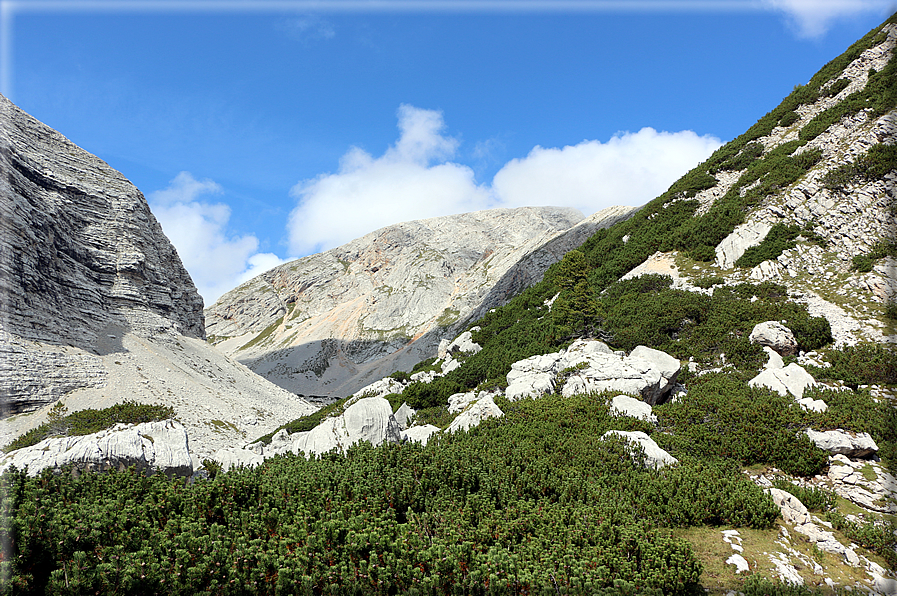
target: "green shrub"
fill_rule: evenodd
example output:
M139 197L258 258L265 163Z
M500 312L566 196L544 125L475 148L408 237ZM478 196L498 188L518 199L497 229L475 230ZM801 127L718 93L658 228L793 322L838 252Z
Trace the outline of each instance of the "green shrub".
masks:
M784 114L779 121L778 125L782 127L789 127L800 119L800 116L794 111L789 111Z
M859 273L867 273L872 271L874 262L868 255L854 255L852 258L852 264L851 269Z
M785 397L765 388L750 387L742 380L734 376L721 373L710 373L692 380L686 395L677 402L664 404L655 408L662 427L673 434L662 434L655 440L675 456L690 454L704 458L726 458L742 465L765 464L773 465L789 474L797 476L812 476L823 470L828 462L827 454L813 444L803 432L802 410L795 404L790 396Z
M871 523L858 523L850 521L837 511L828 511L827 518L837 530L841 531L851 540L863 547L873 551L885 560L889 568L893 569L897 568L897 525L893 521L883 522L879 524Z
M752 268L764 261L778 258L783 252L796 246L796 238L802 233L801 226L778 223L772 227L767 235L759 245L748 248L735 263L736 267Z
M882 179L887 174L897 169L897 145L877 144L871 147L867 153L857 158L854 162L842 165L828 172L822 179L823 186L831 190L842 190L850 184L857 184Z
M95 433L121 423L130 424L137 424L174 418L175 413L172 407L159 404L140 404L134 401L126 401L100 410L87 409L67 414L64 406L59 402L51 409L48 422L43 424L19 437L3 448L4 452L34 445L47 438L54 436L81 436Z
M841 380L847 385L853 387L860 385L883 384L897 384L897 348L888 345L868 343L845 347L827 352L823 358L833 366L825 368L812 368L813 374L820 380Z
M725 282L724 278L717 276L711 276L707 277L701 278L694 280L693 284L697 287L704 289L708 289L716 285L721 285Z
M834 508L836 504L836 495L828 490L822 489L815 487L805 487L795 484L788 480L782 477L775 477L772 482L773 486L789 493L798 499L808 510L816 512L823 512L828 511Z

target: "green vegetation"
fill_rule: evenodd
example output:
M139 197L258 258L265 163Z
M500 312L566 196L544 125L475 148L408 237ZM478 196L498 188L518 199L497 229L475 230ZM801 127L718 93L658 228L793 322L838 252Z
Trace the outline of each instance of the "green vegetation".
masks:
M762 242L758 245L748 248L742 256L734 263L737 267L752 268L767 260L778 258L783 252L796 246L796 239L801 233L801 226L776 223L771 229Z
M125 401L102 410L87 409L68 414L66 407L60 401L50 410L47 422L19 437L3 448L4 452L32 446L47 438L58 436L81 436L95 433L120 423L137 424L174 418L174 410L169 406L160 405L140 404L134 401Z
M669 277L650 275L622 282L618 279L653 253L677 250L697 261L713 261L716 247L755 205L791 186L822 159L807 143L843 117L868 108L874 115L895 106L893 62L871 75L867 87L813 118L797 139L767 151L759 140L775 127L796 124L799 107L845 90L844 67L882 37L876 29L826 66L744 134L723 147L627 221L599 232L548 270L542 281L479 320L473 338L483 350L465 358L463 366L429 383L409 383L402 393L386 396L394 408L404 400L418 411L416 419L445 427L451 419L445 401L455 392L504 387L512 362L567 347L577 337L598 337L620 351L645 344L697 365L681 374L687 393L655 408L659 426L631 418L611 418L606 395L548 396L515 402L496 398L505 415L463 433L433 436L428 444L364 445L307 460L293 455L271 458L259 467L222 473L215 462L205 461L211 480L190 483L131 471L80 475L46 473L35 479L13 470L0 478L0 542L13 545L13 557L0 559L1 592L15 594L339 594L698 594L702 566L690 543L676 534L689 529L772 528L779 512L772 500L741 471L747 466L774 467L792 476L808 477L823 472L829 459L802 431L839 428L873 435L885 465L897 464L897 410L858 386L897 383L897 352L891 347L870 344L825 351L830 367L810 369L817 380L840 380L855 391L812 388L804 395L826 401L827 412L804 411L790 398L746 383L766 360L761 350L747 340L753 325L764 320L783 320L804 351L826 348L832 339L829 323L788 300L786 289L774 283L723 285L723 278L706 272L694 283L715 290L709 295L672 289ZM824 490L801 487L782 477L774 481L815 511L825 511L835 528L895 566L893 525L852 523L833 507L836 498ZM893 148L877 148L825 178L831 189L880 176L894 168ZM799 235L820 243L811 231L781 224L736 264L749 268L796 245ZM600 439L610 429L646 432L681 463L657 470L645 464L644 454L617 438ZM737 590L749 596L815 594L813 590L751 576ZM699 217L696 194L716 186L719 172L742 172L738 180ZM348 397L279 428L300 433L345 410ZM59 407L42 433L72 432L81 425ZM897 251L893 244L882 244L858 263L862 269ZM392 377L407 384L414 373L441 369L433 358ZM241 348L249 348L272 335L282 318ZM104 420L132 422L135 412L102 415ZM458 314L447 308L441 320L448 324ZM170 408L152 415L171 416Z
M798 485L790 481L783 477L776 477L772 482L774 486L791 494L797 498L808 510L816 512L825 512L834 509L836 504L836 498L835 494L829 491L815 487L806 487Z
M658 443L673 454L688 453L707 459L724 458L745 466L759 463L772 464L789 474L800 476L813 476L827 466L827 454L812 443L806 435L799 431L804 428L803 411L790 399L765 388L752 388L732 375L713 373L696 378L690 382L687 398L677 403L670 403L655 407L662 429L671 432L657 437Z
M871 147L867 153L857 158L854 162L843 165L828 172L822 179L823 185L830 190L844 190L848 185L868 182L881 179L887 174L897 168L897 145L876 144Z
M767 528L778 514L772 500L733 466L687 460L680 466L656 472L632 459L621 441L596 441L612 423L605 400L586 395L568 399L554 397L506 404L506 417L488 422L473 431L435 440L432 444L352 448L345 457L333 455L310 460L292 456L271 459L257 469L218 473L213 480L189 484L159 475L147 477L131 472L79 476L46 474L34 479L18 473L4 475L4 506L11 515L0 529L3 539L15 540L17 558L3 563L16 593L238 594L325 593L390 594L428 593L521 594L556 588L568 594L684 594L693 592L702 569L686 541L672 537L668 528L705 523Z
M897 525L893 521L878 523L857 523L849 520L837 511L830 511L827 515L828 520L837 529L843 531L848 538L863 547L873 551L884 559L891 570L897 568Z

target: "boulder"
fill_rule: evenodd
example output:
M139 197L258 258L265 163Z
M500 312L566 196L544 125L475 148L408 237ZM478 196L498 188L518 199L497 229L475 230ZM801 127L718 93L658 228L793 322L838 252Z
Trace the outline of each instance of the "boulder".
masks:
M226 472L230 470L242 467L251 468L260 465L266 458L262 455L245 448L238 448L226 447L218 450L214 455L212 459L220 464L222 471Z
M783 519L787 522L796 525L800 525L808 523L812 521L807 508L794 496L790 493L777 488L767 488L766 490L779 508Z
M797 349L797 341L792 331L782 324L776 321L766 321L755 325L748 339L753 343L757 343L762 346L768 346L782 356L787 356L795 353Z
M878 446L868 433L850 433L841 429L820 432L808 429L806 433L816 446L832 454L840 454L852 458L865 458L874 455L878 450Z
M473 403L463 412L457 416L446 430L449 433L453 433L459 430L468 430L473 427L478 425L484 420L491 418L503 416L503 413L493 400L492 396L486 396Z
M560 392L565 396L590 392L614 391L641 395L643 400L650 405L662 403L668 399L680 369L679 361L665 353L642 346L638 347L628 356L615 353L603 342L592 340L577 340L565 351L536 356L514 363L507 376L508 386L505 395L510 400L540 395L556 390L555 380L559 378L565 382Z
M355 394L360 397L384 397L391 394L401 393L405 386L399 381L391 377L385 377L358 390Z
M148 474L162 472L168 475L189 476L193 474L193 463L189 452L188 437L183 425L173 419L134 425L120 424L91 435L48 438L33 446L15 450L0 459L0 473L13 466L19 469L28 468L28 475L35 476L47 468L56 469L69 465L79 471L92 471L123 470L133 466Z
M657 445L658 444L645 433L640 431L633 431L629 432L625 431L611 430L602 435L602 440L618 436L624 439L627 443L639 445L644 452L645 458L645 463L649 466L656 469L677 463L679 461Z
M784 396L789 394L798 399L802 398L806 388L815 385L815 379L803 368L794 362L783 368L766 368L758 375L749 381L750 387L763 386L771 389Z
M619 395L612 398L611 403L610 412L611 416L624 416L636 418L651 422L657 424L657 418L652 412L652 407L648 404L638 399L624 395Z
M772 229L771 225L761 222L749 222L737 226L729 236L722 240L716 248L716 264L723 269L729 269L734 267L735 263L744 253L747 249L760 243Z
M404 430L408 428L411 421L416 413L417 412L406 403L408 402L403 402L399 409L394 413L394 417L400 429Z
M414 426L402 432L403 440L421 443L422 445L426 445L430 437L441 430L437 427L431 424Z
M472 355L481 351L482 347L472 340L472 332L479 331L481 327L473 327L470 331L465 331L448 344L444 349L441 346L437 357L444 358L450 355L461 354Z
M401 430L393 415L389 402L381 397L362 398L349 406L341 415L325 419L317 426L302 437L297 437L292 443L292 449L296 452L301 451L307 454L320 454L335 450L344 452L354 443L365 441L377 446L384 442L397 443L401 442Z

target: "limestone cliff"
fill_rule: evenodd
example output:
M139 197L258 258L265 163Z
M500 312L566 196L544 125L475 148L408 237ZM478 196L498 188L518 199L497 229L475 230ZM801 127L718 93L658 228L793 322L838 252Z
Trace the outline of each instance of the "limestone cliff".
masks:
M453 337L468 322L502 303L541 278L548 267L599 229L626 218L634 209L626 207L613 207L585 219L577 210L551 207L501 209L408 222L383 228L338 248L279 266L228 293L206 310L206 326L212 343L270 380L298 394L344 396L385 375L435 355L440 340Z
M218 354L204 340L203 301L140 191L120 173L0 96L0 371L1 439L5 445L9 438L40 423L50 404L63 397L70 412L85 407L103 407L125 399L172 404L201 452L206 441L211 452L234 440L281 422L282 418L309 412L311 406L254 375L250 371Z

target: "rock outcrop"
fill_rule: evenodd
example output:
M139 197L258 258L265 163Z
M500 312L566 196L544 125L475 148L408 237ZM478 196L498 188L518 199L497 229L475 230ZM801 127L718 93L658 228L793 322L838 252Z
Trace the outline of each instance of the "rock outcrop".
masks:
M872 456L878 451L878 446L868 433L850 433L840 429L819 432L809 429L805 433L818 447L832 454L838 454L853 458L860 458Z
M0 392L5 415L33 410L79 387L99 387L106 381L96 352L112 348L107 336L109 326L125 327L144 338L168 329L186 336L203 339L202 301L175 250L161 230L142 194L121 174L0 96L0 213L0 307L4 313L0 341Z
M678 460L657 445L658 444L645 433L640 431L625 431L611 430L602 435L602 439L622 438L629 446L636 446L643 453L645 465L657 469L673 464L678 463ZM633 458L636 459L637 454L633 452Z
M228 292L206 311L206 329L216 346L280 386L303 395L345 396L396 370L406 370L435 353L443 339L454 337L469 321L504 303L524 288L540 280L547 268L598 230L631 216L633 208L612 207L585 219L576 209L525 207L516 209L501 209L408 222L383 228L338 248L284 264Z
M43 423L52 404L61 398L70 412L88 408L102 409L124 400L171 405L187 430L195 460L207 457L223 446L270 432L285 421L312 412L313 406L261 378L212 348L205 340L202 300L174 249L153 216L143 195L121 174L0 96L0 273L0 420L0 445Z
M514 363L507 376L508 386L505 396L511 400L541 395L558 389L565 396L591 392L616 391L640 395L649 406L664 402L669 398L680 369L680 361L662 352L640 345L627 356L615 353L603 342L592 340L576 340L566 351L536 356Z
M78 472L89 471L124 470L133 466L148 473L162 472L168 475L189 476L193 474L193 464L189 450L187 431L182 424L169 420L135 425L119 425L92 435L48 438L33 446L16 450L0 458L0 473L12 467L22 470L27 469L29 475L37 476L45 469L57 469L68 465Z

